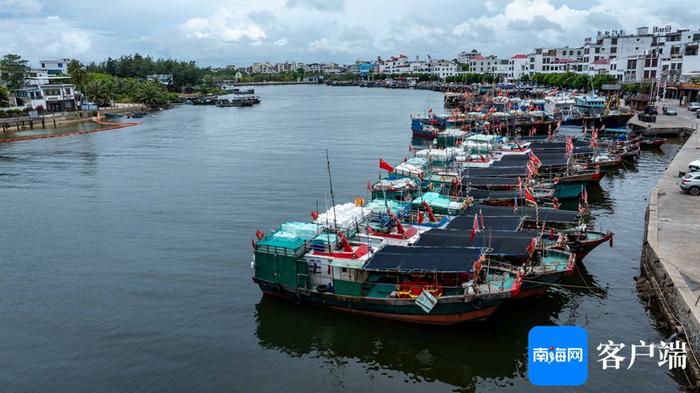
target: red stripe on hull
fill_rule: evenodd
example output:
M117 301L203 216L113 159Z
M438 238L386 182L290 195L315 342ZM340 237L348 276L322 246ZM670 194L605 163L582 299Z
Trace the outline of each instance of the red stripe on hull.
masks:
M527 298L532 297L540 296L546 293L548 287L544 286L543 287L539 287L530 289L521 290L519 294L518 295L510 298L514 300Z
M428 325L453 325L465 322L472 321L484 320L494 313L498 306L494 306L463 314L441 315L423 315L393 314L352 309L328 305L316 304L308 304L315 306L317 305L322 307L339 311L363 315L377 318ZM283 295L263 290L264 295L287 300L293 300L288 297Z

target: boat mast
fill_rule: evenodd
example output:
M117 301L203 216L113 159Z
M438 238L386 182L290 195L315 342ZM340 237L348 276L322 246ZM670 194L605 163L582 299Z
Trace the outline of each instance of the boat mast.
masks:
M330 192L331 200L333 215L334 226L336 233L338 233L337 218L336 214L334 196L332 180L330 164L328 152L327 148L325 151L327 162L327 168L329 179Z

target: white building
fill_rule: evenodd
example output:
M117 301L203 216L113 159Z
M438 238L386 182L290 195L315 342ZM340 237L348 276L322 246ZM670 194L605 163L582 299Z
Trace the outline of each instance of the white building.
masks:
M457 62L461 64L470 64L471 60L476 57L481 55L481 53L475 49L471 50L473 51L468 52L464 51L459 53L457 57Z
M515 81L520 79L522 75L528 72L529 60L528 55L524 54L517 54L512 56L510 60L511 70L511 74L508 80Z
M475 56L470 60L469 65L469 72L478 73L495 74L498 63L498 60L496 56L491 55L486 57L479 54Z
M77 110L77 99L74 85L70 84L46 84L48 85L29 86L16 91L17 106L21 106L30 107L36 110L41 109L53 112Z
M430 73L437 76L443 80L448 77L457 75L458 71L458 65L452 61L442 60L439 60L430 62Z
M50 75L59 75L68 73L68 65L71 59L65 58L61 58L63 59L40 60L40 69L46 70Z

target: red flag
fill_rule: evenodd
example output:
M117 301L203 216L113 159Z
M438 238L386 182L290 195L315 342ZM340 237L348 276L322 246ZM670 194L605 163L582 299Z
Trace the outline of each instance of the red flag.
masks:
M472 230L470 234L470 241L473 241L475 237L477 232L479 232L479 227L477 218L477 214L474 215L474 220Z
M587 190L585 186L584 185L583 190L581 196L582 194L582 200L584 204L584 205L588 205L588 199Z
M531 150L530 155L530 159L536 167L539 167L541 164L541 162L539 158L535 155L534 151Z
M382 169L383 169L391 173L392 172L394 171L394 167L389 164L382 159L380 159L379 162L379 168Z
M368 179L367 185L367 189L368 191L372 191L373 186L371 181L369 180Z
M428 111L429 114L432 113L433 109L432 111L432 108L429 108Z
M311 215L312 220L316 221L319 215L319 212L315 210L312 210Z
M532 255L536 248L537 240L537 238L532 238L531 242L529 244L526 248L526 250L528 253L528 254Z
M419 210L418 211L418 215L417 220L419 224L422 224L424 221L423 213Z
M537 205L537 204L536 200L527 187L525 189L525 198L526 202L533 203L531 204Z

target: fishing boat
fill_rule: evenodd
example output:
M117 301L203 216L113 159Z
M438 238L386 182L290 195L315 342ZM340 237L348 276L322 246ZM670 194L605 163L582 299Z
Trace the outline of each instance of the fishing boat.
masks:
M475 248L488 247L489 256L492 260L490 266L522 275L523 281L519 292L513 299L535 296L545 292L548 284L559 282L562 278L571 274L575 266L575 259L572 253L565 251L547 247L539 243L537 233L493 230L477 219L477 226L484 225L482 231L472 236L465 230L452 228L442 229L434 229L424 233L414 245L419 246L444 247L470 247Z
M147 114L147 112L132 112L127 115L127 116L131 118L142 118L146 116Z
M662 146L667 140L664 138L656 137L654 138L641 138L640 143L641 147L646 148L658 148Z
M105 118L110 119L116 119L124 117L125 115L121 113L117 113L107 112L102 114Z
M412 137L416 139L427 139L432 140L436 138L441 131L441 129L433 125L426 125L421 122L417 119L413 119L411 128L412 132Z
M299 303L320 306L340 311L380 318L423 324L447 325L488 318L505 298L518 295L522 280L520 276L504 270L482 268L487 262L484 250L471 248L409 247L389 245L373 252L366 243L352 244L341 236L331 237L323 232L315 238L331 239L312 249L308 240L295 237L291 243L288 238L282 241L266 236L256 243L252 267L254 271L253 281L259 286L264 294L288 299ZM332 248L338 238L342 244Z
M576 256L577 263L581 261L594 249L599 245L608 242L611 248L613 245L613 239L614 235L611 231L603 232L599 232L586 229L568 229L561 232L567 236L567 244L569 248Z

